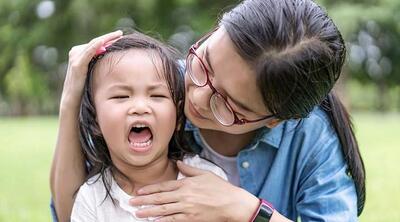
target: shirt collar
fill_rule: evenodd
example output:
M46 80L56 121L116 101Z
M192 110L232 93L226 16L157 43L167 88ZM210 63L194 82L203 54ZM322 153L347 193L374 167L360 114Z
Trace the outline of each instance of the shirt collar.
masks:
M263 127L261 130L260 135L260 136L258 139L258 141L271 145L271 146L277 148L278 150L283 136L284 130L284 122L283 122L272 128Z
M278 150L283 136L284 130L284 126L286 121L285 121L272 128L263 127L259 129L259 131L256 136L252 141L250 146L256 145L258 142L262 142L276 148ZM198 128L192 124L189 120L187 120L185 126L185 131L189 131L192 132L198 130Z

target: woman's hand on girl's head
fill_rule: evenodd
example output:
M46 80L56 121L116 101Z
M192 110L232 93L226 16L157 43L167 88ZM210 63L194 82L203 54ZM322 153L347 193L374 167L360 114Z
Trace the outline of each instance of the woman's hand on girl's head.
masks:
M80 100L83 93L83 90L89 63L95 55L97 50L105 44L119 38L123 35L122 31L116 31L98 37L91 40L89 43L72 47L69 53L69 57L68 66L63 89L60 105L60 110L79 109Z
M200 221L220 222L221 221L249 221L252 215L259 205L259 200L254 196L242 189L232 185L211 172L198 169L187 165L178 160L178 167L183 174L188 177L183 179L174 181L169 181L143 187L138 191L139 195L131 200L131 204L135 206L148 205L156 205L136 211L136 216L141 218L154 217L160 217L155 221L165 222L174 221L178 222L189 221L193 222Z

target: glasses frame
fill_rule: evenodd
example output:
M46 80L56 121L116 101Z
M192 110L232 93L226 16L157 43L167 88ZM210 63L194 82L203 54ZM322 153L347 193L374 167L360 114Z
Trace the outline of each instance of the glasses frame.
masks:
M249 120L245 118L240 119L235 111L227 100L227 96L222 94L213 86L209 76L210 71L208 70L203 61L197 54L196 51L199 47L201 42L203 42L217 30L214 30L201 38L194 44L190 47L189 52L186 58L186 69L192 81L196 86L201 87L208 85L213 92L210 98L210 107L213 107L212 100L213 96L219 96L223 99L225 104L229 109L232 113L234 118L232 123L228 124L223 123L217 116L212 108L213 115L217 119L219 123L225 126L239 125L243 125L247 123L252 123L257 122L268 119L274 117L274 115L267 115L263 117L253 120ZM191 55L195 56L200 62L200 64L205 72L207 81L203 84L198 84L198 81L195 81L193 75L193 70L191 66L189 70L189 64L190 66L193 59L189 61Z

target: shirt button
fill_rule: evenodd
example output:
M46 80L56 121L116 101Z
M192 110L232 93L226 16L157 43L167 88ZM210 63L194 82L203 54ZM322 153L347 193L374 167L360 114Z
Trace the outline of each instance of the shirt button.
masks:
M249 168L250 164L248 161L243 161L245 162L242 162L241 166L246 169Z

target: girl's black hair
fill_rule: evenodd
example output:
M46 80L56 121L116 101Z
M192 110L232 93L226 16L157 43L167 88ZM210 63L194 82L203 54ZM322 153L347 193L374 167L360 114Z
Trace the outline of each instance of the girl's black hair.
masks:
M340 32L331 19L323 9L311 0L245 0L237 6L223 15L220 21L219 26L224 28L233 42L237 51L256 71L258 87L262 94L264 103L268 110L279 119L283 120L308 116L315 106L320 105L329 115L340 141L349 172L355 182L357 195L358 215L362 212L365 201L365 170L353 129L349 114L338 98L333 94L332 89L339 77L345 60L346 51L344 42Z
M151 55L154 55L160 59L162 63L162 74L166 81L176 108L176 113L177 119L176 124L177 128L173 134L168 147L168 158L176 160L182 159L185 154L192 152L184 139L184 132L185 118L183 110L184 104L184 91L183 70L179 61L179 57L176 50L150 37L140 33L136 32L125 36L106 48L106 52L93 58L89 64L86 82L85 81L84 91L81 103L79 116L80 140L84 154L86 158L88 166L88 173L86 181L97 174L100 174L96 181L101 177L107 192L104 200L109 196L114 203L114 200L110 194L111 182L111 176L120 175L126 178L126 176L116 168L111 159L109 151L96 119L96 111L93 96L93 76L96 65L101 59L112 54L128 50L148 50Z

